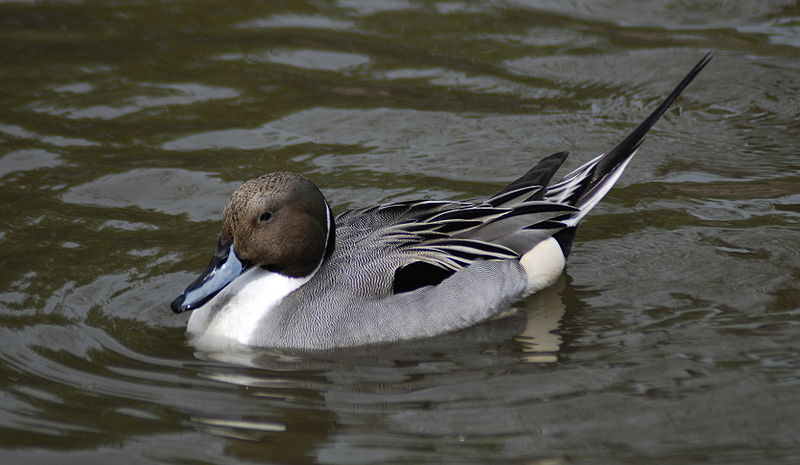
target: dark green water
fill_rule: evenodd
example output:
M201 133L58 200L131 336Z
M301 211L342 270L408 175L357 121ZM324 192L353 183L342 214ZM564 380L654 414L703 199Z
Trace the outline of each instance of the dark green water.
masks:
M60 2L0 2L0 464L180 464L313 463L355 465L400 463L585 464L795 464L800 462L800 4L795 1L608 1L451 2L413 1L265 2L201 1ZM315 179L338 210L386 201L419 198L467 198L490 194L546 154L569 149L568 170L609 148L650 111L696 61L712 48L718 55L649 137L617 187L583 224L566 274L554 288L518 304L518 314L459 334L395 346L309 355L274 351L226 356L194 353L183 336L187 315L173 316L167 304L204 267L215 244L220 211L237 184L270 170L294 170Z

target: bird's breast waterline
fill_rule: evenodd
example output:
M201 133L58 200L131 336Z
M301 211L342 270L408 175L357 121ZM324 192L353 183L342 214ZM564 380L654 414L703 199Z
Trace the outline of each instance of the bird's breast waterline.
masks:
M199 347L208 349L232 341L245 345L251 345L262 320L279 305L283 298L310 280L314 273L302 278L294 278L261 269L256 267L248 271L233 282L205 305L193 312L187 326L187 331L194 339L194 343Z

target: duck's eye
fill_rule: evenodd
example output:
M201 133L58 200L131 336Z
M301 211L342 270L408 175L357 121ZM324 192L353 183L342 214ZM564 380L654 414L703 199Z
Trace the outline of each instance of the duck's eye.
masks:
M265 212L260 215L259 220L261 223L270 221L272 217L272 213L270 212Z

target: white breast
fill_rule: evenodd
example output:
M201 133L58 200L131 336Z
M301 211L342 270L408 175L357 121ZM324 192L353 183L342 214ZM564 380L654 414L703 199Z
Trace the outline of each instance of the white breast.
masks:
M204 350L219 350L234 344L249 345L260 321L281 302L284 297L308 281L314 274L301 278L293 278L254 267L239 277L202 307L193 311L187 326L187 331L193 339L193 344Z

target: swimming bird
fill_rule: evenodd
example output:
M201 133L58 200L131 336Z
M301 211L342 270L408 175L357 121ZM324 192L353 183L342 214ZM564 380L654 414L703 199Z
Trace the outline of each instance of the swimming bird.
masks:
M488 319L507 309L514 301L552 285L564 269L579 222L612 188L642 143L647 132L712 58L709 53L690 71L662 103L644 121L611 150L592 159L553 184L551 180L568 155L566 151L547 156L520 177L486 199L477 201L426 200L394 202L347 211L335 217L323 194L309 178L289 172L272 172L246 182L232 194L224 209L221 232L215 254L207 268L170 306L176 313L193 310L186 329L196 346L205 350L220 350L233 346L321 349L362 345L428 337L465 328Z

